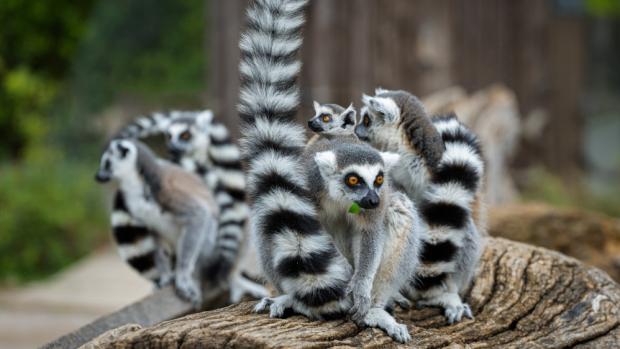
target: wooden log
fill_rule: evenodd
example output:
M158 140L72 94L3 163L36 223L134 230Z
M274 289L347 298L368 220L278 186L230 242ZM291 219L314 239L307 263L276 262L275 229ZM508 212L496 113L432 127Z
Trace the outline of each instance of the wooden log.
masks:
M552 251L499 238L489 238L475 282L465 298L472 307L476 318L449 326L438 309L430 309L398 311L396 317L407 324L413 338L408 347L425 348L449 347L454 348L524 347L553 348L573 346L579 348L616 348L620 340L620 286L600 270L586 266L576 260ZM310 321L300 315L285 319L272 319L263 314L252 314L253 302L248 302L212 311L195 314L146 328L131 327L119 330L117 336L111 333L88 344L90 348L176 347L189 348L278 348L371 347L375 348L396 347L395 343L380 330L357 328L352 322L343 320L326 322Z
M489 231L490 235L533 244L558 251L604 270L616 281L620 283L620 220L595 213L576 209L563 209L543 204L533 204L515 204L493 208L490 212L489 221Z

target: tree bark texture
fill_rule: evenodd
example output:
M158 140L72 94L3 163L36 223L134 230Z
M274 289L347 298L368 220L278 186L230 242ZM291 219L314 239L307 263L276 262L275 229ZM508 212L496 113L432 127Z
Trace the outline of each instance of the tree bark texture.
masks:
M571 346L579 348L615 348L620 342L620 286L602 271L585 265L574 259L546 249L509 241L501 238L489 238L475 281L465 298L474 312L475 320L466 320L454 325L448 325L438 309L406 310L397 311L396 317L407 324L414 339L406 346L420 348L494 348L498 347L519 348L561 348ZM222 348L321 348L337 346L341 348L355 347L380 348L399 346L380 330L359 328L349 321L343 320L324 322L310 321L300 315L285 319L271 319L266 314L252 314L253 301L216 310L196 314L144 328L129 325L112 333L105 334L89 344L85 348Z

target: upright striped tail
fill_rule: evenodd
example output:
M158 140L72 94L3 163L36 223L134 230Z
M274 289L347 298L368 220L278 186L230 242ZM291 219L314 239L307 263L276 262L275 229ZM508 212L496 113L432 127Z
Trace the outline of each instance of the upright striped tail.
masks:
M302 42L299 34L304 21L303 14L307 0L257 0L248 11L248 28L242 36L240 44L242 58L240 66L241 82L239 113L243 122L242 137L242 154L247 163L248 194L253 203L252 228L265 274L281 294L287 307L314 319L343 315L349 305L345 291L351 272L351 268L320 224L315 206L308 190L303 158L303 153L306 140L304 129L295 123L294 117L299 105L299 93L296 81L301 65L295 58Z
M425 243L420 261L425 265L443 266L429 269L457 273L459 289L468 283L477 264L480 246L480 228L476 225L474 215L480 199L480 191L484 174L484 164L480 143L475 134L459 121L454 114L444 116L435 116L432 120L445 145L445 150L432 172L429 188L426 192L421 207L421 214L428 225L432 243ZM442 283L447 275L444 274L420 276L418 290L425 290Z

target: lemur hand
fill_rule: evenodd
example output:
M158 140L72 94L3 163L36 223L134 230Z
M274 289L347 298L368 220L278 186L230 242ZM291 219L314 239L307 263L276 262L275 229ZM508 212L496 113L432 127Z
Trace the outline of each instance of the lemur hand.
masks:
M175 277L173 273L171 272L167 273L163 273L160 277L156 284L157 288L161 288L165 287L169 285L174 281Z
M177 274L175 281L175 285L177 293L180 297L191 302L197 310L199 309L202 303L202 296L200 288L196 281L191 275L183 274Z
M359 325L363 324L363 321L371 306L371 299L369 291L365 291L360 287L356 286L356 283L351 282L347 290L347 294L350 294L352 297L353 304L349 311L351 318L355 323Z

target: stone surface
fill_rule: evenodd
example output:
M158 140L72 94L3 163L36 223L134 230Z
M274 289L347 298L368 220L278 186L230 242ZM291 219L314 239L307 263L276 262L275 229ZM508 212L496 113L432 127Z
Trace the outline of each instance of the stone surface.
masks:
M542 204L528 204L516 204L490 209L489 230L490 235L528 243L552 249L576 258L589 264L600 268L607 272L616 282L620 282L620 220L591 212L573 209L562 209Z
M489 238L476 279L466 298L477 318L448 326L438 309L397 311L397 318L408 324L413 339L409 346L419 348L437 348L441 347L464 348L522 347L557 348L573 346L587 348L616 348L620 342L620 286L600 270L586 266L576 260L552 251L498 238ZM266 315L251 314L254 303L250 302L212 311L191 315L146 328L128 327L108 333L88 344L88 348L141 348L145 347L214 348L226 347L279 348L367 347L372 348L397 347L382 331L374 329L360 329L348 321L312 322L300 316L283 319L271 319Z

